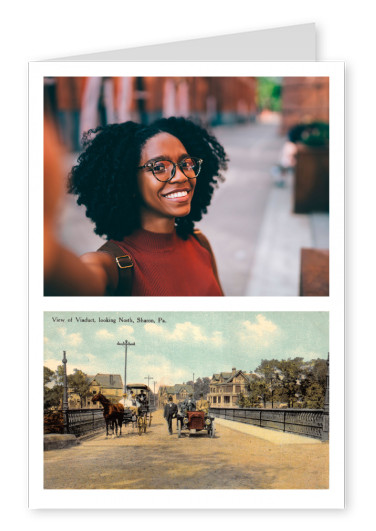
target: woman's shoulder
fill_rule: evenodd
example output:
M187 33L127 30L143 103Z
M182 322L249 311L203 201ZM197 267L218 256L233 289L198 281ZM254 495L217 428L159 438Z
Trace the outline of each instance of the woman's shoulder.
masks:
M210 245L209 241L205 235L201 232L201 230L195 228L192 235L200 244L203 247L210 252L211 255L212 253L212 249Z

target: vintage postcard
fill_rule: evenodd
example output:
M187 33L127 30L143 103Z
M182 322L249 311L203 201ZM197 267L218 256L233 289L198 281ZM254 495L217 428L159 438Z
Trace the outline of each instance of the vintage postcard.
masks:
M329 366L329 316L326 312L70 312L45 312L44 318L43 405L43 492L62 491L63 498L70 497L69 491L79 492L111 490L143 491L148 490L169 490L248 491L251 505L254 492L285 491L328 492L330 488L330 450L331 430L338 437L338 426L329 399L332 384ZM334 377L335 390L339 382Z

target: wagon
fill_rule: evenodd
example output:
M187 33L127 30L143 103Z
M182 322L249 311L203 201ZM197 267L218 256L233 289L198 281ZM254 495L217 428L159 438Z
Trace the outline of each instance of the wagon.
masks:
M137 383L133 384L128 384L127 388L130 393L134 393L136 396L136 401L142 390L146 395L146 400L139 406L136 414L132 413L129 409L126 409L124 415L124 422L132 422L134 428L137 428L139 435L146 432L147 428L151 426L152 418L152 413L156 410L150 403L152 393L149 387L145 384L140 384Z
M202 411L184 411L184 409L179 409L177 416L177 427L178 437L180 438L185 430L190 435L196 433L200 431L206 431L207 435L211 437L215 437L215 430L214 417L209 414Z

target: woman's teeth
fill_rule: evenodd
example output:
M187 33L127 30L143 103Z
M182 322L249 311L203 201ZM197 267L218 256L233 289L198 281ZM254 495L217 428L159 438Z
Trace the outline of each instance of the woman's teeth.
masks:
M183 197L188 195L188 192L186 191L181 191L183 192L178 192L165 195L166 198L174 198Z

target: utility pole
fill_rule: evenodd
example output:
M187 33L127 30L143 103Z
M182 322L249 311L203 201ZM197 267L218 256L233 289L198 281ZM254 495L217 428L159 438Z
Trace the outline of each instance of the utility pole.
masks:
M154 394L153 392L154 400L154 406L155 408L157 404L155 403L157 402L156 399L155 390L155 386L157 382L154 380L153 385L154 383Z
M126 340L120 343L118 340L117 345L120 346L124 346L125 348L125 356L124 375L124 391L122 392L126 393L127 387L127 347L130 346L135 346L135 342L133 343L128 342L128 340Z
M149 375L146 377L143 378L148 380L148 388L149 386L149 381L154 379L152 378L154 377L150 377Z
M63 418L63 432L64 434L68 433L68 404L67 381L67 376L66 363L67 365L66 351L63 351L63 361L62 359L63 365L63 400L62 404Z

